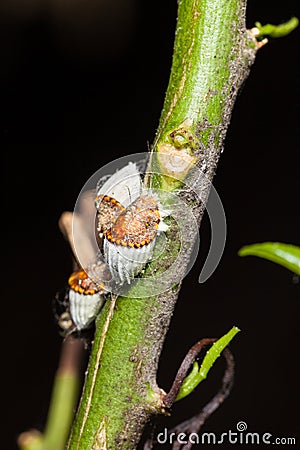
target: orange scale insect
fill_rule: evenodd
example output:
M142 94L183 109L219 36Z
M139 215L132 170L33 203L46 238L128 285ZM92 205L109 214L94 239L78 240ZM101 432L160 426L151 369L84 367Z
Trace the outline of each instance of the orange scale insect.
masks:
M122 283L126 282L130 284L132 279L141 271L147 262L149 262L152 256L156 238L159 228L160 218L160 214L157 202L154 198L143 193L125 208L118 202L107 195L98 196L96 200L96 204L98 212L98 229L100 232L100 237L104 236L103 247L103 254L106 262L117 283Z
M90 327L105 301L104 287L104 283L97 280L97 284L93 279L92 280L84 269L73 272L69 278L68 283L70 288L69 291L69 304L70 316L75 326L77 331L84 330ZM104 263L100 262L94 265L98 265L98 273L103 272L106 267Z
M107 282L111 280L111 275L107 266L104 262L99 260L89 266L87 271L80 269L72 273L68 280L68 288L63 296L59 292L55 299L55 317L63 335L66 336L72 333L80 333L90 328L103 305L106 299L105 287Z
M141 195L130 205L120 213L115 222L107 233L106 237L112 242L114 242L119 245L134 247L139 248L150 243L155 238L157 234L158 225L160 221L160 216L157 203L152 197L145 195Z

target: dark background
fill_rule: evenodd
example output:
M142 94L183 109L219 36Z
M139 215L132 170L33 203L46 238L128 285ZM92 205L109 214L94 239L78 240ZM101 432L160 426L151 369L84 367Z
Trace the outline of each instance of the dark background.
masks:
M52 318L51 301L56 291L63 286L71 269L70 253L56 223L63 210L71 210L83 184L97 169L115 158L132 153L147 151L147 144L152 142L163 102L170 67L176 16L176 1L119 0L114 2L46 0L2 0L0 8L1 94L1 114L0 129L2 168L2 301L1 320L2 342L2 406L4 431L1 437L1 449L15 449L17 434L32 427L43 429L61 342ZM225 251L218 269L204 285L199 285L197 279L208 248L210 233L208 219L204 220L201 235L201 250L197 263L185 280L164 349L159 372L159 383L167 390L184 354L199 338L222 335L236 324L242 331L230 346L236 358L236 383L231 396L206 424L205 431L221 432L233 429L239 420L247 422L249 431L269 432L278 437L297 436L298 427L297 401L299 392L298 344L300 285L290 272L272 263L251 257L242 259L237 256L238 249L244 244L270 240L300 244L299 189L299 29L288 37L273 41L259 52L256 62L236 104L215 182L226 212L228 231ZM175 406L173 416L162 425L169 426L197 411L216 391L224 366L220 360L205 383L198 388L197 393ZM252 27L255 21L277 23L296 14L296 0L281 2L249 0L247 26Z

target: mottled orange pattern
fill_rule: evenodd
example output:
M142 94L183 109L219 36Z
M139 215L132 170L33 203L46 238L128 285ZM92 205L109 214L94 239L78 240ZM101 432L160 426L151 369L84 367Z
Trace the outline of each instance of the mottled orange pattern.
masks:
M104 284L102 283L96 285L94 282L83 269L75 271L71 274L71 275L68 280L68 283L71 289L72 289L76 292L78 292L81 294L88 295L92 295L98 292L104 288Z
M138 248L148 244L156 237L160 216L157 203L154 198L147 195L141 195L118 216L115 222L109 230L105 233L105 237L111 242L120 245L134 247Z
M112 226L116 221L117 217L119 216L121 212L125 210L125 209L118 201L111 197L107 195L98 195L95 200L98 213L98 226L97 228L100 233L105 234Z

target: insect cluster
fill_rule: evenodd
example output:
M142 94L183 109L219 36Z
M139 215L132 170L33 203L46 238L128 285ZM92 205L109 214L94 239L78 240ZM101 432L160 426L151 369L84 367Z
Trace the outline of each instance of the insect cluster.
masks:
M102 255L97 257L97 261L88 268L77 270L69 277L68 286L65 292L56 296L55 307L55 315L62 334L67 335L75 332L80 334L91 327L105 301L109 291L125 285L130 285L135 276L139 274L152 256L156 238L159 232L167 229L162 219L164 215L155 196L143 189L139 172L135 163L130 163L103 183L99 182L97 186L95 202L97 221L97 231L101 246Z

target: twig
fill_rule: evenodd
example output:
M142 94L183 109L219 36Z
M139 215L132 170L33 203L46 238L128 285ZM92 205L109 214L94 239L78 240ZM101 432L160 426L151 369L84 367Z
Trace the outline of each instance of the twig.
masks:
M70 212L67 211L62 214L59 220L59 227L66 240L68 241L72 250L73 255L76 260L74 267L86 267L89 262L93 261L95 256L96 252L95 248L88 232L87 226L92 220L87 220L86 216L89 212L89 209L85 215L85 216ZM83 204L86 205L87 201Z
M59 364L55 377L48 417L44 434L40 434L37 430L32 430L22 433L18 439L18 444L22 450L64 450L77 401L81 364L83 352L83 341L76 339L69 335L63 342Z
M76 339L69 335L63 342L59 366L56 374L52 397L44 437L45 448L53 450L59 450L64 448L69 432L77 401L81 364L83 352L83 341Z
M163 401L166 408L170 408L173 404L177 396L181 386L192 364L198 355L204 347L218 340L214 338L204 338L196 343L188 352L183 360L179 369L176 375L172 386L168 394L164 397Z

